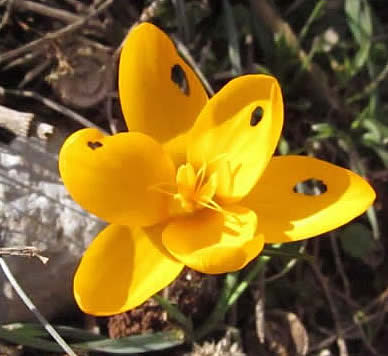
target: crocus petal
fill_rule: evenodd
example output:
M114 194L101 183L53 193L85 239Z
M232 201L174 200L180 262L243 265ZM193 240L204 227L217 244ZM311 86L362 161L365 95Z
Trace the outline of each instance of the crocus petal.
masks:
M239 270L260 253L263 247L263 240L254 237L257 222L256 215L251 211L245 208L238 206L229 206L222 213L208 209L203 209L193 214L179 218L174 219L163 231L163 243L171 254L188 266L196 270L204 273L215 274Z
M263 75L246 75L231 81L209 100L193 127L188 144L188 160L196 169L206 163L210 173L216 171L220 174L217 194L218 198L227 203L239 200L251 190L266 167L276 147L281 132L283 121L283 107L281 90L275 78Z
M109 222L126 225L137 226L143 226L155 224L166 218L168 214L167 202L168 196L159 192L157 188L160 184L173 184L175 180L175 169L172 161L160 145L150 137L140 133L122 133L112 136L105 136L96 129L84 129L75 133L68 138L60 151L59 160L60 173L66 187L75 201L92 213Z
M142 132L151 136L159 142L164 143L187 131L191 128L198 114L207 101L207 95L199 80L192 70L178 54L173 43L166 34L150 23L142 23L134 28L129 34L125 42L121 53L119 69L119 91L121 105L127 125L130 130Z
M373 202L375 198L375 192L365 180L356 174L348 170L314 158L302 156L280 156L272 159L266 170L258 183L248 196L240 203L254 210L258 217L258 232L263 235L266 243L280 243L301 240L321 234L336 228L348 222L363 213ZM314 196L295 192L294 187L298 184L311 179L321 180L326 187L326 192Z
M76 272L74 280L74 295L79 306L84 312L95 315L108 315L117 314L138 306L154 294L165 287L176 278L183 268L183 264L175 260L165 249L161 243L160 229L146 230L116 225L110 225L97 236L85 253Z

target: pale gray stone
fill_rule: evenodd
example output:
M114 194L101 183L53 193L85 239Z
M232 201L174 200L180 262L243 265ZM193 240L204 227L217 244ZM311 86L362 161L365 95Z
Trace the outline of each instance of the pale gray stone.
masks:
M9 144L0 143L0 242L2 247L35 246L42 250L42 255L49 257L49 262L45 265L35 258L17 257L6 257L7 263L22 287L45 317L51 318L70 308L76 308L72 293L73 273L86 247L97 233L103 228L104 223L81 209L68 195L58 176L56 152L49 152L41 141L17 137ZM31 320L33 316L22 303L0 271L0 323ZM61 144L55 144L56 149Z

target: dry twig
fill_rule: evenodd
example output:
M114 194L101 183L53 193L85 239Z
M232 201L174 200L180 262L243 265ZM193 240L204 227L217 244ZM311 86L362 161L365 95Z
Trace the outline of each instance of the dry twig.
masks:
M14 6L15 10L20 10L33 12L42 15L59 20L65 23L73 23L83 19L81 16L73 14L73 13L60 9L47 6L40 3L35 2L27 0L17 0Z
M47 257L40 255L41 251L37 248L33 246L24 246L20 247L1 247L0 250L0 256L14 256L31 257L35 257L39 259L43 264L47 263L49 259Z
M101 128L84 117L80 115L72 110L53 101L40 95L40 94L30 91L17 90L7 89L0 87L0 96L3 94L7 94L32 98L39 101L45 105L53 110L58 112L76 121L82 125L86 127L92 128L96 128L105 134L108 134L107 131Z
M306 62L307 55L300 46L298 39L291 28L288 23L284 21L267 0L250 0L251 7L259 19L268 26L269 29L275 34L282 34L286 42L290 48L294 49L298 56L302 64ZM333 109L338 112L345 112L336 94L329 86L324 73L320 67L314 63L309 62L306 66L306 70L308 74L308 80L311 87L316 94L316 97L320 100L324 99L331 109Z
M22 55L27 52L34 50L40 47L48 42L80 29L83 26L93 17L99 14L108 8L113 2L113 0L106 0L100 7L92 11L86 16L55 32L45 34L46 35L23 46L0 55L0 64L6 61Z
M4 259L0 256L0 265L6 277L16 292L25 304L29 309L36 317L46 330L60 346L69 356L77 356L76 354L65 341L52 326L47 320L39 311L30 299L23 290L13 275Z
M316 261L309 262L312 269L324 292L326 298L329 304L329 306L335 326L337 338L337 343L339 350L339 356L348 356L349 354L347 350L347 347L344 336L344 332L342 328L337 308L332 296L327 278L323 276L319 268L317 255L315 253ZM319 243L316 241L316 245Z
M11 12L14 4L15 0L8 0L7 5L6 3L6 8L0 23L0 32L2 29L7 23L10 17Z
M350 298L351 294L350 288L350 284L345 272L338 247L337 242L335 238L333 233L330 233L330 241L335 260L336 268L339 273L341 277L344 289L345 294L347 298Z

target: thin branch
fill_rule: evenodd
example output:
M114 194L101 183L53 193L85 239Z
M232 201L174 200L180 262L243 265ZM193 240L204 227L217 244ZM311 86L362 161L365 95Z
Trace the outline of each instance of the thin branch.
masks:
M26 64L34 60L41 55L46 50L43 48L39 49L36 49L34 52L26 54L19 58L17 58L11 61L6 65L2 68L2 71L8 70L16 66Z
M34 315L43 326L46 330L66 353L71 356L78 356L70 347L66 342L49 323L46 318L42 315L30 299L23 290L13 275L4 259L0 257L0 265L6 277L16 292L23 302Z
M200 69L191 55L188 49L183 43L183 42L178 39L174 36L173 37L174 41L177 47L178 52L179 52L192 68L201 81L204 86L209 94L212 96L214 95L214 91L210 84Z
M39 259L45 265L48 261L50 259L40 254L41 251L36 247L32 246L23 246L21 247L1 247L0 250L0 256L16 256L31 257L35 257Z
M2 29L7 23L10 17L14 3L15 0L8 0L4 14L0 23L0 32Z
M86 16L59 30L55 32L49 33L42 37L23 46L13 50L7 52L0 56L0 63L6 61L23 54L26 52L29 52L43 45L47 42L51 41L63 36L63 35L68 34L77 30L80 28L91 18L97 15L105 10L112 4L114 0L106 0L99 8L92 11Z
M51 7L38 3L32 1L24 0L22 1L18 0L15 4L15 9L33 12L42 15L56 19L61 21L65 23L72 23L84 19L80 16L64 10Z
M299 258L292 258L281 271L269 277L265 278L265 283L267 283L275 281L283 277L293 269L296 265L299 260ZM306 251L305 250L307 244L307 240L303 241L301 246L298 253L302 254Z
M330 241L335 260L336 268L339 273L341 277L344 289L345 294L347 298L350 298L351 294L350 285L349 281L346 275L345 270L343 265L338 247L337 242L332 232L330 235Z
M328 283L327 279L322 275L317 263L313 262L310 265L323 290L329 305L330 310L334 321L336 331L337 341L337 345L339 349L339 356L347 356L349 355L346 344L344 336L344 332L341 325L337 309L331 294Z
M45 105L53 110L58 112L76 121L82 125L91 128L95 128L99 130L108 136L108 132L72 110L36 93L31 91L7 89L0 87L0 95L5 94L27 97L32 98L39 101Z
M301 47L297 37L287 22L283 20L283 19L273 7L268 0L250 0L251 7L257 17L261 21L275 34L282 35L287 45L295 51L301 63L304 63L307 55ZM345 109L339 99L335 91L330 88L323 70L315 63L308 63L306 69L308 84L314 92L317 99L321 100L323 99L329 107L340 113L344 113Z
M158 12L158 11L162 5L168 1L166 0L154 0L150 5L143 10L140 16L139 21L140 22L144 22L149 21L154 17L155 17Z
M23 80L18 84L18 88L22 88L26 86L26 85L37 77L42 73L50 66L52 62L51 58L46 58L46 59L25 74Z
M388 76L388 62L387 62L384 67L382 71L378 74L376 78L362 90L360 91L356 91L359 93L351 97L346 100L346 104L350 104L361 99L370 95L373 91L377 89L377 88Z
M318 351L319 350L330 347L330 345L338 338L337 334L332 334L323 340L310 347L310 352ZM359 325L357 325L353 324L349 326L344 328L343 333L344 331L344 337L354 339L354 332L359 332ZM381 312L379 311L369 316L366 316L360 324L361 325L363 325L381 318Z

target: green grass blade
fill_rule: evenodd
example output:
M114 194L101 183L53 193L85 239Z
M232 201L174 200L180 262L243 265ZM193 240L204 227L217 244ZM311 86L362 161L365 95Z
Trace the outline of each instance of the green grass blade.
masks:
M233 74L239 75L242 74L242 69L240 53L239 42L239 36L234 17L233 11L231 6L228 0L223 0L223 4L225 20L228 38L228 49L229 57L233 72Z
M75 341L83 341L70 344L72 348L80 350L118 354L133 354L166 349L182 344L184 341L184 334L179 330L175 330L123 337L119 339L111 339L101 335L97 335L81 329L63 326L55 326L56 329L62 337ZM61 352L62 348L57 343L47 340L49 336L45 329L41 325L30 323L17 323L0 326L0 338L8 342L44 351L57 352Z

